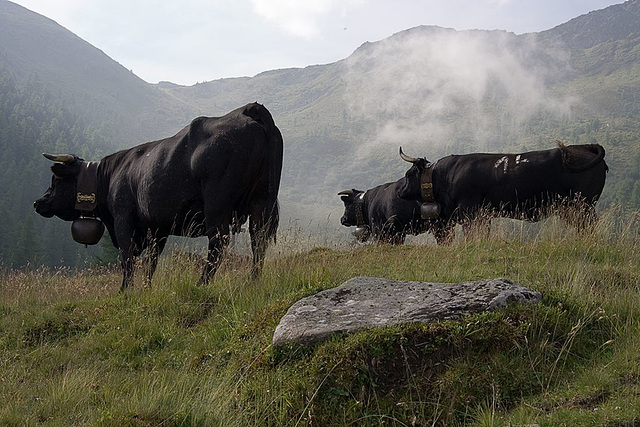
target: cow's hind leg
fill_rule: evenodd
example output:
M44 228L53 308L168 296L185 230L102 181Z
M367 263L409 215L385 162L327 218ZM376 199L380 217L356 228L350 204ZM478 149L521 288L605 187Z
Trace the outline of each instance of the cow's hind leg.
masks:
M264 259L268 245L268 238L266 238L266 231L263 226L262 228L250 220L250 228L251 244L253 256L253 263L251 273L252 277L255 278L259 276L264 264Z
M277 209L277 205L270 209L266 203L258 204L257 202L253 207L250 217L249 226L253 256L252 277L255 278L259 275L263 267L265 254L271 239L275 239L278 224Z
M204 268L203 273L199 281L199 285L208 283L215 274L221 263L223 253L229 242L230 236L229 224L227 224L211 228L208 232L208 251L207 262Z
M579 233L588 232L592 231L598 220L598 216L594 205L583 201L579 201L563 208L560 212L561 218L568 224L576 228Z

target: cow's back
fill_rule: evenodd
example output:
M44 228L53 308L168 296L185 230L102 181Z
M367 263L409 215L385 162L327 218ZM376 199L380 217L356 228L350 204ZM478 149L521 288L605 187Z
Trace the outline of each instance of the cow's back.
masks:
M474 209L483 206L496 210L508 211L517 214L561 198L572 198L578 193L590 202L595 202L601 193L604 185L607 166L602 159L590 167L578 170L570 170L563 159L562 150L557 149L535 151L516 154L497 154L479 153L445 157L434 164L433 180L435 198L440 201L447 216L469 209ZM582 153L581 164L587 164L588 154Z
M269 199L270 167L272 144L265 129L266 125L243 113L252 103L220 117L199 117L172 137L144 144L105 158L106 164L111 165L111 197L114 211L122 208L135 209L139 218L150 226L175 234L184 234L180 227L187 227L204 208L206 197L209 204L214 204L228 215L232 211L240 216L246 215L250 201L256 193L264 193L265 200ZM277 197L282 159L282 139L278 132L275 145L276 156L277 180L275 191ZM265 108L260 106L250 108L254 113Z

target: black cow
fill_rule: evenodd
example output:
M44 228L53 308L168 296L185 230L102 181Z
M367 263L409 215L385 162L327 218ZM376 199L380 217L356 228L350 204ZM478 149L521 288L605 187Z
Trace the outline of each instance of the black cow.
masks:
M338 193L344 203L345 210L340 223L345 226L356 226L356 238L360 241L365 241L371 236L375 241L396 244L403 244L407 234L416 235L426 231L426 222L421 218L420 209L420 203L416 201L407 201L399 198L397 192L402 181L386 183L365 191L355 189L342 191Z
M54 161L52 184L43 197L34 202L36 212L45 217L57 216L65 221L74 221L81 216L76 204L91 198L79 191L86 186L87 174L96 181L94 210L90 213L105 224L114 245L119 251L123 273L122 290L132 283L134 260L146 247L150 261L149 276L150 280L169 234L193 237L206 235L208 239L208 261L199 282L206 283L215 273L230 235L248 218L253 254L253 273L257 274L262 266L264 255L270 240L275 238L279 221L278 194L282 167L283 145L282 136L268 110L260 104L252 103L231 112L222 117L200 117L172 137L140 145L108 156L97 162L87 162L73 155L45 156Z
M451 236L452 227L461 222L465 231L476 221L488 223L491 217L507 217L531 221L537 221L553 213L558 213L568 222L582 228L596 220L595 205L603 189L608 168L604 160L605 149L597 144L568 146L558 143L559 148L515 154L483 154L451 155L432 163L423 158L415 158L405 155L400 147L400 157L414 165L406 172L397 193L402 199L424 201L422 185L432 189L432 204L438 205L440 212L438 220L442 222L442 233ZM431 174L431 180L424 179Z

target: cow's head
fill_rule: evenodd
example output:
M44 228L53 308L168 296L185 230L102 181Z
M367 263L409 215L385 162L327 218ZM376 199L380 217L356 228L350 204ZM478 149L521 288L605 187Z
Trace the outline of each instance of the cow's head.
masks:
M79 214L75 207L77 183L77 178L80 171L82 159L70 154L62 155L55 155L43 154L46 158L55 162L51 167L53 174L51 185L42 197L34 202L34 207L37 213L47 218L55 216L67 221L72 221L78 218Z
M428 166L430 162L424 158L416 158L408 156L404 154L401 147L400 148L399 152L402 159L414 165L406 172L406 173L403 181L398 189L398 195L401 199L422 201L421 180L422 173Z
M354 234L357 240L363 242L368 239L370 232L370 228L365 219L364 210L364 198L365 192L360 190L353 189L341 191L338 195L340 195L345 207L344 213L341 219L341 224L347 227L352 226L356 226L357 228Z

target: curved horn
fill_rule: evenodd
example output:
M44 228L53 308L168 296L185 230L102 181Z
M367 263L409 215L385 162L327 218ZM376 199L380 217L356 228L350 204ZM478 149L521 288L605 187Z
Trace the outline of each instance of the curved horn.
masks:
M402 159L410 163L415 163L419 161L419 159L417 158L411 157L404 154L401 147L400 146L399 153Z
M353 195L354 193L354 191L352 190L344 190L340 192L339 191L338 195Z
M43 153L43 156L48 159L55 162L60 162L65 164L69 164L73 163L76 159L77 158L73 155L69 154L59 155L54 155Z

